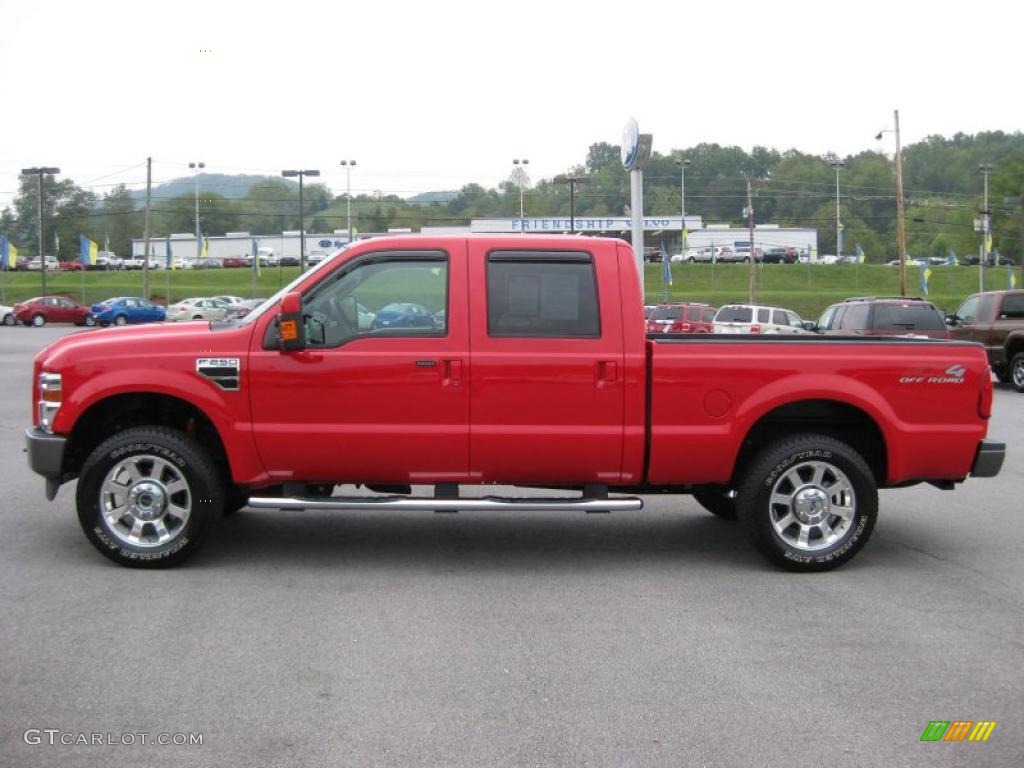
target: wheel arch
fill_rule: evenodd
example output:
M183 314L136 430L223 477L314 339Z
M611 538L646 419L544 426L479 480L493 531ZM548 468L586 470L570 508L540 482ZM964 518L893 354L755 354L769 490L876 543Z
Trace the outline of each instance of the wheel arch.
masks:
M863 408L848 402L826 398L810 398L790 402L777 406L760 415L746 431L734 464L733 476L734 481L762 448L776 441L795 434L808 433L827 435L848 444L863 457L880 487L885 484L889 465L889 449L885 435L876 418Z
M146 392L129 392L112 395L92 403L77 419L69 435L63 463L64 478L76 477L93 450L109 436L133 427L148 426L161 426L176 429L193 438L206 449L226 480L230 482L231 472L227 451L219 431L210 416L193 403L166 393Z

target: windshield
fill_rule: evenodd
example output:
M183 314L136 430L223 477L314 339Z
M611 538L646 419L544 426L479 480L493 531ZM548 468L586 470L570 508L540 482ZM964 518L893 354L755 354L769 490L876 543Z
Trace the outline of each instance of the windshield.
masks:
M303 273L301 273L292 281L270 297L263 301L254 309L243 317L239 318L230 318L222 321L218 321L218 325L226 324L232 326L242 326L254 322L266 311L277 304L285 294L291 291L311 275L329 268L334 261L351 246L346 245L330 257L325 259Z

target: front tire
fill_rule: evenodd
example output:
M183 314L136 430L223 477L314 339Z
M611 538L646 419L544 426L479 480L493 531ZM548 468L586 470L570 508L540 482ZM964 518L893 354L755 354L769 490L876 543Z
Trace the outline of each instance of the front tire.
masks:
M1010 367L1010 374L1011 382L1017 392L1024 393L1024 352L1018 352L1012 359Z
M3 316L3 326L13 326L15 323L15 319L12 313L9 313Z
M877 486L873 474L859 453L843 442L823 435L806 434L783 439L765 447L748 465L738 490L737 506L739 516L757 548L772 562L788 570L800 572L822 571L838 567L853 558L869 539L877 518L878 503Z
M97 447L85 462L79 477L76 499L79 521L88 539L102 553L113 561L125 566L154 568L175 565L193 554L202 544L222 510L224 492L218 471L203 447L179 431L160 427L142 427L129 429L113 436Z
M114 320L114 325L119 326L123 326L127 324L127 318L123 315L118 315Z
M36 328L43 327L46 321L45 317L41 314L35 314L31 319L31 325Z
M96 320L94 316L90 315L84 319L84 325L88 327L92 327L96 325Z

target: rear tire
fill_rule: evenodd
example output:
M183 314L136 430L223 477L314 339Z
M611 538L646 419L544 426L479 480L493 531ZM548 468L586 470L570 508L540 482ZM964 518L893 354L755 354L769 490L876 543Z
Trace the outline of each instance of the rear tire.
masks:
M161 427L142 427L125 430L100 444L86 460L79 477L76 499L79 521L88 539L102 554L121 565L150 568L168 567L185 560L201 546L223 506L224 491L218 471L204 448L193 439L178 431Z
M772 562L788 570L800 572L824 571L838 567L853 558L869 539L877 520L878 498L874 476L862 457L850 446L833 438L815 434L805 434L779 440L763 449L748 466L739 487L737 501L739 516L757 548Z
M12 313L6 313L3 318L3 326L13 326L15 323L15 319Z
M127 324L127 318L123 315L118 315L114 320L114 325L119 326L123 326Z

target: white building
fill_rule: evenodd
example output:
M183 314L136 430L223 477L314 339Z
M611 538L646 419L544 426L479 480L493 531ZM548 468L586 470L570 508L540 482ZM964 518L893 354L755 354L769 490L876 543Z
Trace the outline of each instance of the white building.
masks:
M222 236L208 236L207 241L207 258L220 261L226 258L252 258L253 244L265 254L267 248L275 256L300 258L300 231L286 231L277 235L253 235L247 232L230 232ZM165 258L169 247L173 259L185 258L196 259L199 254L194 233L179 233L168 235L150 237L150 254L159 258ZM332 233L305 233L306 257L316 254L330 255L348 243L347 230L337 230ZM145 245L142 238L132 239L132 256L141 257L145 255Z

